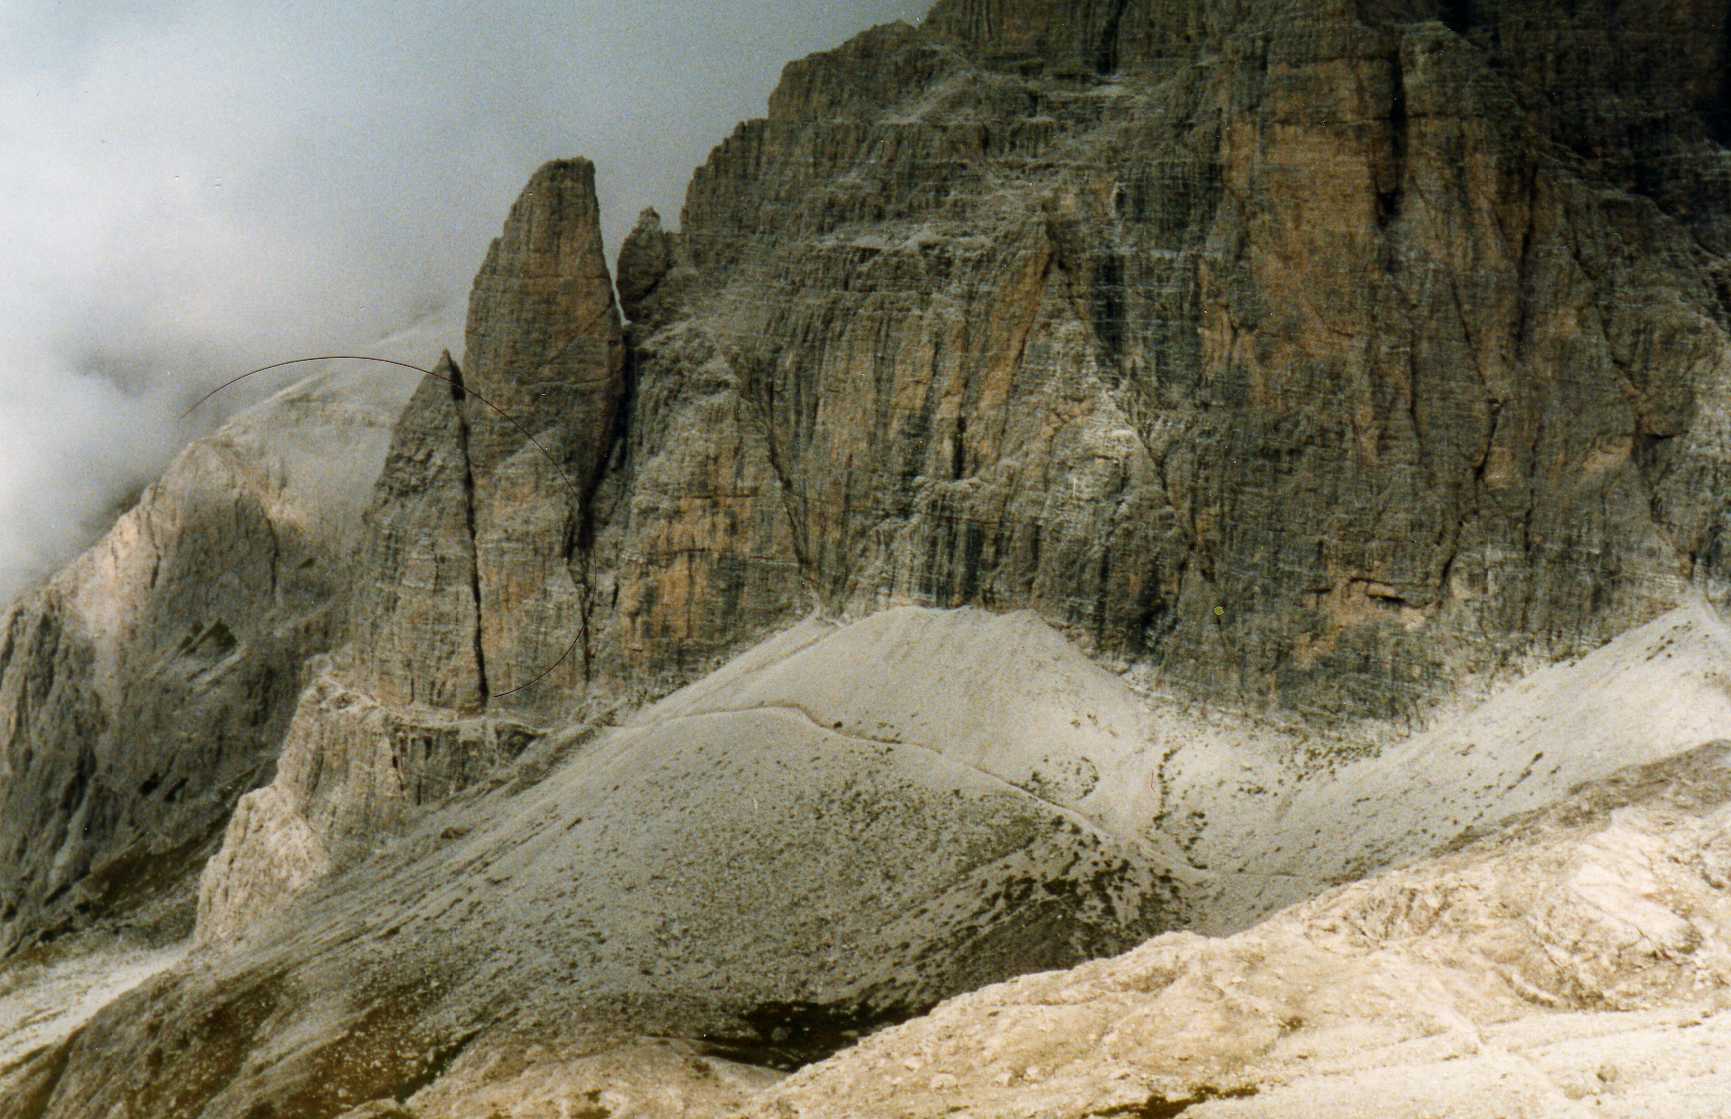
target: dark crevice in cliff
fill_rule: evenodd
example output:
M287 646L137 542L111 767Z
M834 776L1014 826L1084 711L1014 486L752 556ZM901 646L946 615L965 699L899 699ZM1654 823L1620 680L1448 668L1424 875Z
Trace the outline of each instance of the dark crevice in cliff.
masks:
M483 605L481 592L477 534L476 488L471 451L471 434L465 406L466 397L461 370L452 363L450 385L458 422L459 448L462 457L466 528L469 545L469 580L475 614L473 649L476 665L478 694L481 706L485 707L490 696L483 638Z
M1458 34L1465 35L1477 21L1474 0L1444 0L1438 17L1448 28Z
M270 546L268 561L269 572L270 602L275 606L279 601L279 568L281 556L280 542L273 519L267 513L263 513L261 518L268 534Z
M1105 20L1095 54L1095 70L1102 75L1110 74L1118 70L1119 56L1119 33L1123 16L1128 6L1129 0L1113 0Z
M1424 432L1420 416L1419 394L1420 364L1414 349L1409 347L1407 351L1407 382L1406 407L1407 417L1411 428L1414 452L1422 462L1424 445Z
M3 680L12 662L17 642L17 632L24 617L24 610L15 608L6 618L6 626L3 638L0 638L0 680Z
M1392 93L1389 122L1392 165L1387 189L1377 192L1376 221L1379 228L1388 226L1400 216L1408 161L1409 123L1403 57L1398 43L1391 57L1391 79Z
M564 545L564 556L568 570L577 562L571 573L578 590L582 671L585 684L591 683L594 675L594 613L595 609L594 550L601 515L598 511L602 489L610 477L629 472L633 415L637 405L637 380L640 360L636 347L628 341L622 347L620 396L605 436L606 453L600 459L601 464L583 484L580 507L574 511Z
M1104 350L1102 363L1115 385L1121 380L1125 313L1125 285L1123 260L1117 253L1108 252L1102 254L1093 273L1091 287L1091 315L1095 334Z
M1722 147L1731 147L1731 11L1722 12L1722 22L1720 30L1720 46L1716 63L1719 79L1715 93L1703 108L1706 129L1711 139Z
M1535 262L1534 241L1538 218L1539 184L1537 165L1529 161L1524 172L1525 218L1517 261L1518 286L1516 304L1517 319L1512 334L1516 362L1525 361L1532 345L1532 331L1531 312L1535 297Z
M762 396L747 384L739 395L760 423L768 463L777 480L781 492L783 509L789 524L790 540L799 569L802 583L814 597L818 597L818 574L811 560L806 536L803 504L784 463L775 438L773 381L765 378Z
M38 1119L47 1114L49 1105L65 1074L70 1062L71 1050L83 1032L81 1027L59 1042L43 1059L46 1065L39 1077L25 1079L23 1096L15 1101L18 1119ZM36 1059L34 1054L23 1059L27 1062Z
M1097 649L1105 646L1107 628L1113 615L1111 589L1112 573L1112 536L1116 532L1109 532L1105 546L1101 549L1099 562L1095 575L1096 579L1093 626L1093 634ZM1110 500L1115 509L1111 522L1115 530L1121 522L1122 509L1129 483L1129 472L1125 470L1120 472L1117 489ZM1132 634L1129 642L1134 643L1136 637Z
M575 646L581 657L581 670L585 686L592 680L593 646L591 625L594 603L590 551L582 542L586 516L575 510L568 520L562 544L562 555L567 572L576 588L578 609L578 634ZM586 499L583 505L585 511L589 503Z

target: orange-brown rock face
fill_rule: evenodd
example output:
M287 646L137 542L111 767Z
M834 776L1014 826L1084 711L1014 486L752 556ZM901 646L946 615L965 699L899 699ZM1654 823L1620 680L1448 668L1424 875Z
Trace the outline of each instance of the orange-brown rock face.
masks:
M586 627L592 590L585 555L594 520L593 495L616 437L626 390L621 328L602 251L591 164L575 160L550 163L537 172L514 207L474 284L463 369L447 359L420 390L403 418L369 519L375 530L366 562L372 595L356 612L357 681L385 703L420 703L475 712L492 704L550 712L580 701L589 666ZM550 669L542 683L520 691Z
M1172 684L1217 699L1345 718L1407 714L1521 656L1577 653L1679 601L1692 583L1722 597L1727 360L1722 245L1729 197L1722 167L1724 11L1675 3L1637 30L1604 5L1415 5L1392 14L1351 6L941 3L924 29L888 27L788 68L766 120L745 123L694 177L673 256L696 277L635 336L638 382L618 549L620 666L653 676L817 602L833 612L895 604L1032 606L1109 657L1148 665Z
M580 653L512 705L565 710L588 689L660 692L810 607L851 614L897 603L1035 608L1106 656L1218 701L1346 718L1408 715L1524 656L1577 653L1677 603L1692 584L1722 595L1720 479L1728 418L1721 246L1729 244L1723 66L1722 14L1679 2L1638 32L1603 6L1530 3L1406 6L994 2L940 2L925 27L888 26L788 68L766 119L745 123L694 176L678 234L647 213L621 253L621 290L634 324L622 343L600 246L587 164L555 164L536 175L476 283L463 381L548 441L580 493L574 496L517 428L472 398L462 404L475 558L451 544L441 572L473 563L478 636L472 652L426 643L425 672L463 679L416 690L473 706L528 681L581 633Z
M495 696L523 688L579 641L579 646L538 692L513 702L543 709L558 703L548 697L582 686L589 667L582 639L591 594L583 559L593 527L593 494L614 443L625 393L624 356L619 318L602 247L592 165L582 159L547 164L530 180L476 278L469 314L463 382L470 393L463 403L471 474L485 688Z

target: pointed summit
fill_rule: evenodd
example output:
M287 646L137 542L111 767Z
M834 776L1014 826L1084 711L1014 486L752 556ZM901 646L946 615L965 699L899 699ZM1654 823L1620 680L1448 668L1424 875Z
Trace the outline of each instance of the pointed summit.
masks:
M633 322L642 322L652 316L653 308L652 300L674 263L674 237L663 230L660 216L654 208L646 208L641 213L635 226L622 245L618 262L618 286L621 303L626 317Z
M498 408L464 405L481 628L479 651L496 694L506 694L559 664L547 681L510 702L551 707L577 702L586 677L573 638L580 631L581 569L571 551L587 539L591 512L582 507L599 480L613 444L626 389L623 332L603 247L593 165L586 158L549 162L534 174L513 206L475 281L469 309L463 384Z

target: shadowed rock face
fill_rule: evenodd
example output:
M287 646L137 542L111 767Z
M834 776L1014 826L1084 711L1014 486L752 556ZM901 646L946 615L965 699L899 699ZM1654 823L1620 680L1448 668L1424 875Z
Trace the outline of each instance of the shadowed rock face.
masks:
M394 430L391 447L368 515L368 549L360 571L378 574L365 580L362 601L354 613L354 645L367 653L356 662L373 692L386 701L475 711L486 701L483 679L467 431L462 412L462 376L447 352L433 371L439 379L422 381Z
M596 518L595 491L618 434L626 388L621 328L602 246L592 166L582 159L547 164L529 181L477 276L469 308L464 383L473 393L462 402L468 437L485 682L490 696L526 686L582 638L572 655L539 689L509 701L508 706L557 711L560 694L580 689L591 673L586 629L595 594L585 560ZM516 421L510 422L476 398L487 400Z

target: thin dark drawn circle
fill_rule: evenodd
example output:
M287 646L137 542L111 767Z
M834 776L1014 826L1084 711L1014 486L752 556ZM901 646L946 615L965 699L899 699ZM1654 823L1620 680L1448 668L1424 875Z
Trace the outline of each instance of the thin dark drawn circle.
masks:
M499 406L466 385L419 366L399 360L363 355L321 355L277 362L251 370L227 381L208 392L181 414L183 419L220 392L254 375L297 364L322 361L349 360L373 362L401 367L453 386L467 396L472 396L512 425L549 461L572 496L574 510L582 504L580 492L559 463L538 439L521 423ZM582 640L582 631L580 626L571 642L558 659L528 682L503 692L496 693L490 698L502 698L525 690L547 678L571 657Z

